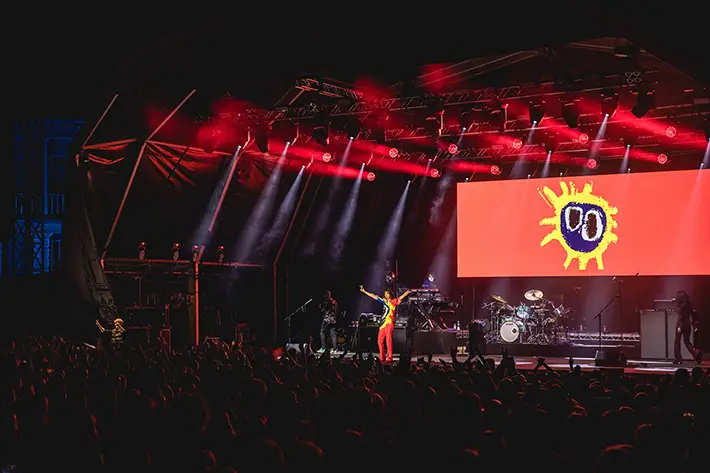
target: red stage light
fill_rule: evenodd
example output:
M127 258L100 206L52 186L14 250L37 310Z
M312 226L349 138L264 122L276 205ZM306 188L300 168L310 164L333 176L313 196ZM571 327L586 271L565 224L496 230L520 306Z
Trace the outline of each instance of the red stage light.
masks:
M492 165L490 169L491 174L495 175L499 175L501 174L501 170L499 166L495 165Z
M665 133L667 137L672 138L676 137L677 135L677 130L675 127L671 126L670 126L666 128Z
M512 143L512 147L517 150L522 148L523 144L522 140L520 139L515 139Z
M366 179L371 182L375 180L376 176L374 172L370 172L366 175Z
M398 149L394 148L390 148L389 152L389 156L392 158L396 158L399 156L399 152Z
M441 175L439 170L435 168L430 170L430 176L433 178L439 178L440 176Z
M665 164L668 162L668 158L666 154L659 154L657 157L657 162L660 164Z
M587 144L589 141L589 137L587 134L583 133L579 135L578 140L580 144Z
M453 144L449 144L448 149L448 153L453 155L457 153L458 153L458 147L457 145L452 143Z
M322 160L327 163L332 161L332 156L330 153L326 152L322 155Z
M592 169L596 169L598 166L598 162L594 159L592 158L588 160L586 164L588 168Z

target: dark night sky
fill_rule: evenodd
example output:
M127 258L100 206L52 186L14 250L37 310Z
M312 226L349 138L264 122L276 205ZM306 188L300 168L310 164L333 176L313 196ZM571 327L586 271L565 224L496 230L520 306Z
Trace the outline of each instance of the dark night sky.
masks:
M639 14L628 5L622 13L615 8L602 8L607 2L590 2L585 8L568 6L558 11L545 2L546 12L540 4L496 3L496 7L458 7L439 12L410 7L394 12L370 10L362 2L349 13L335 14L335 8L344 9L349 4L334 2L325 10L310 2L297 12L283 12L277 19L269 19L262 7L237 13L223 10L204 13L191 10L164 12L122 11L116 12L103 8L99 11L74 13L54 7L55 11L43 10L42 18L34 18L30 11L16 17L6 45L12 69L9 100L11 117L58 118L85 118L93 113L99 103L105 103L107 90L114 90L117 71L132 70L125 62L153 49L156 42L166 44L176 38L187 38L188 44L195 45L209 37L204 29L222 32L219 40L211 39L210 49L219 60L226 61L235 55L240 61L234 68L240 77L253 76L255 80L240 82L243 87L254 87L254 96L264 95L268 77L290 78L306 72L322 72L343 80L360 72L399 78L414 74L417 65L458 60L603 36L624 37L708 83L707 52L701 49L704 16L699 13L667 11L668 5L651 10L646 2L645 13ZM165 72L181 75L180 66ZM204 77L217 73L205 66Z

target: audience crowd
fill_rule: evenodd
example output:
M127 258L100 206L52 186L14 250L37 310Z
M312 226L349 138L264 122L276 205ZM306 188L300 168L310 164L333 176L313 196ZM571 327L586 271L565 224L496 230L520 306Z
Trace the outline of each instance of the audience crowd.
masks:
M376 472L483 471L610 472L657 471L661 472L708 471L703 450L709 442L710 375L701 369L678 369L673 376L633 376L606 371L582 372L577 366L566 372L552 372L542 359L534 370L518 371L514 359L507 356L496 366L492 360L471 359L448 362L421 358L385 366L374 358L319 357L210 343L180 354L161 346L126 346L118 353L57 339L31 339L4 345L0 351L0 467L2 472L146 472Z

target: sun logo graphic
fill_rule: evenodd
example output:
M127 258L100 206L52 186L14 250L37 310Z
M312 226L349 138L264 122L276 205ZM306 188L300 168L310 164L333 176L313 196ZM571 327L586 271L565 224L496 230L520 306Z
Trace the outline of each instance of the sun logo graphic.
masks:
M576 258L580 270L586 270L589 262L594 259L599 270L604 270L603 256L610 244L618 242L618 237L613 230L619 226L614 217L618 213L618 209L612 206L603 198L594 194L592 183L586 183L582 191L578 191L573 183L560 182L561 192L559 196L547 186L539 191L541 196L550 207L554 209L555 215L540 220L539 224L554 227L540 242L541 247L553 241L558 241L567 254L563 265L566 270Z

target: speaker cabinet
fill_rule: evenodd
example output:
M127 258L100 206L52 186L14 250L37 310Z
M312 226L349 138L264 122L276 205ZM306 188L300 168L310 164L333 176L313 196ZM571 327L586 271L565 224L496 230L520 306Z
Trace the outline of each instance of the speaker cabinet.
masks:
M413 341L413 352L416 354L446 354L450 353L451 349L456 347L456 333L447 331L419 331L414 332Z
M674 344L676 332L677 312L664 310L647 310L641 312L641 355L643 359L670 360L674 359ZM681 340L681 351L682 359L688 361L692 361L692 356ZM691 336L691 342L694 342L694 332Z
M669 355L667 350L668 346L667 339L667 314L665 310L646 310L641 312L641 324L640 328L641 342L641 357L644 359L658 359L656 360L668 359Z
M353 349L358 353L379 353L379 348L377 342L379 327L370 327L362 326L358 328L357 337L357 341L354 345ZM394 353L399 355L411 353L411 338L409 330L405 327L395 327L393 335L393 349Z
M626 358L621 350L617 348L609 348L602 350L597 350L595 358L595 365L599 367L622 368L626 366Z

